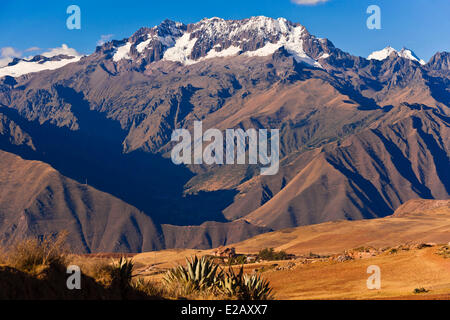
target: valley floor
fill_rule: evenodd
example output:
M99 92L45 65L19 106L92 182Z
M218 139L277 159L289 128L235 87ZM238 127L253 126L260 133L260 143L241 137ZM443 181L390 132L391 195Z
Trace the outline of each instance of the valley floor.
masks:
M244 265L244 270L249 273L257 272L270 281L277 299L450 299L450 248L450 201L412 200L400 207L393 216L380 219L357 221L340 221L283 230L261 235L234 245L237 253L246 254L253 254L264 248L272 248L296 255L296 259L280 261L266 261ZM138 274L150 279L157 280L161 278L164 271L179 264L183 264L185 257L211 255L211 250L174 249L140 254L134 256ZM373 264L381 269L381 288L377 290L368 290L366 282L369 276L366 269ZM415 289L426 292L414 293Z

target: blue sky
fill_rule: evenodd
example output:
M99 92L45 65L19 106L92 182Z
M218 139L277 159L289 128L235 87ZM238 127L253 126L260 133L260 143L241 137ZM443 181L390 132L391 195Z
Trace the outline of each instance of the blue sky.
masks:
M92 53L102 35L113 35L113 39L121 39L129 36L142 26L154 26L167 18L185 23L195 22L203 18L216 16L226 19L239 19L257 15L263 15L275 18L284 17L292 21L301 23L315 36L328 38L338 47L355 55L366 56L389 45L399 50L404 46L413 50L418 56L427 61L437 51L450 51L450 0L279 0L275 1L263 0L168 1L160 0L133 1L75 0L46 1L2 0L0 4L0 48L12 47L18 55L28 55L26 50L36 46L44 50L57 47L64 43L84 54ZM67 7L73 3L81 8L81 30L70 30L66 29ZM369 30L366 26L366 21L369 16L366 12L367 7L374 4L381 8L381 30ZM299 5L292 1L322 1L315 5Z

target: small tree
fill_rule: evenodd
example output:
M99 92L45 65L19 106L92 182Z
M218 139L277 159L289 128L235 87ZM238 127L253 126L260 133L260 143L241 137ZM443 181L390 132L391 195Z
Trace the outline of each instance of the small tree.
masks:
M260 250L258 254L257 259L262 260L269 260L267 261L276 260L284 260L288 259L288 254L284 251L275 252L274 248L266 248L261 250Z

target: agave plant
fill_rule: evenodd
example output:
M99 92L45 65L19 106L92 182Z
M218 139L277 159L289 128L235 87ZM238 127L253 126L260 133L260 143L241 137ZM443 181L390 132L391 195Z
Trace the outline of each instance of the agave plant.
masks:
M254 274L252 275L244 275L243 279L244 281L244 292L245 294L244 299L253 300L268 300L273 298L272 291L269 281L265 280L259 275Z
M119 261L117 263L113 262L111 271L112 281L117 284L122 288L126 288L126 287L130 286L131 281L132 277L132 273L134 265L134 263L131 259L127 259L123 257L121 257Z
M239 297L243 295L243 268L241 267L239 272L237 275L234 271L233 268L229 267L228 271L224 274L220 281L219 286L219 287L223 293L231 297L232 296Z
M235 273L231 266L228 271L224 274L219 284L219 287L223 293L231 297L237 297L238 299L251 300L265 300L272 299L272 290L269 282L258 275L248 275L243 273L243 267L241 267L239 272Z
M204 256L199 259L197 256L190 259L186 259L186 267L179 266L168 271L163 278L164 282L169 285L180 285L187 294L197 291L201 291L213 288L219 281L222 276L222 271L218 272L218 265L213 262L210 258Z

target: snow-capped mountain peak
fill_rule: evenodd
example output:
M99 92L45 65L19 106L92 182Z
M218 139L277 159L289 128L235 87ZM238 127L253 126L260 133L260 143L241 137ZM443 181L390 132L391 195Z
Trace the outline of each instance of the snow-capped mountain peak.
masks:
M326 43L309 34L304 26L291 22L283 18L274 19L263 16L258 16L247 19L239 20L225 20L217 17L204 19L196 23L187 25L167 20L160 25L152 28L144 28L125 41L118 43L114 48L113 61L118 62L124 60L136 60L145 59L149 62L160 60L171 61L189 65L208 59L218 57L227 57L239 55L256 56L266 56L272 54L277 50L282 47L299 62L303 62L315 66L320 67L318 60L329 55L326 49ZM314 54L308 52L311 46L315 46Z
M427 63L423 60L417 57L412 50L405 48L399 51L389 46L387 46L387 47L381 50L377 51L375 51L369 55L367 59L370 60L377 60L381 61L388 58L391 54L394 54L400 57L411 60L416 61L423 65Z
M375 60L383 60L387 58L393 53L397 53L397 51L393 48L389 46L387 46L387 47L381 50L377 51L375 51L369 55L367 59L370 60L374 59Z
M426 64L426 62L418 57L412 50L406 48L402 48L402 50L398 52L399 56L404 58L419 62L422 65Z

